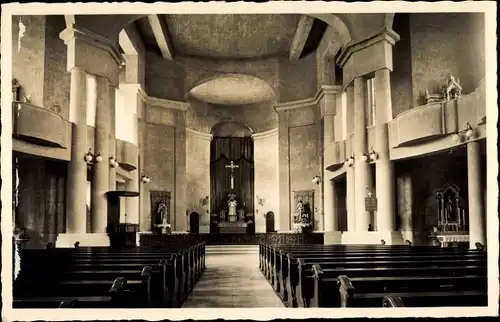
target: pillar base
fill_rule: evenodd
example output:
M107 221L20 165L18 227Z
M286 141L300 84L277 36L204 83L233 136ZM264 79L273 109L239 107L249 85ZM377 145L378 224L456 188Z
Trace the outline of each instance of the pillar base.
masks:
M110 247L110 240L108 235L104 233L92 233L94 234L88 233L90 234L59 234L57 238L55 248L75 248L74 244L78 241L80 247Z
M342 232L342 245L382 245L381 240L385 241L387 245L403 245L404 243L403 235L398 231L388 232L368 231L363 232Z
M338 231L333 231L329 232L325 232L323 233L324 237L324 244L327 245L338 245L342 244L342 232Z
M417 241L416 235L417 235L414 231L410 230L408 231L401 231L402 236L403 240L404 241L408 240L409 241L413 244L411 245L416 245Z

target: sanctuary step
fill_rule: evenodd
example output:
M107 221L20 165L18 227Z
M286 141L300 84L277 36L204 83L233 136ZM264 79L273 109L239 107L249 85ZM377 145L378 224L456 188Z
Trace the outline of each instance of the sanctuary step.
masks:
M222 255L243 254L259 254L259 245L206 245L205 250L207 255Z

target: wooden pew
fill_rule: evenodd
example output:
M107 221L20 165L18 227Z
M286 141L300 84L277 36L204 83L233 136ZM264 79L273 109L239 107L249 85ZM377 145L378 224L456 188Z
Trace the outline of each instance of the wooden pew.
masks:
M286 272L288 268L289 256L305 258L309 257L318 259L333 257L341 253L344 257L348 256L371 257L375 253L378 255L391 254L396 251L399 254L412 254L417 253L421 256L428 255L430 260L436 256L436 251L434 250L412 252L407 249L394 248L390 249L385 247L380 249L375 248L371 250L361 248L357 249L339 250L334 250L328 249L318 252L311 251L305 252L296 251L286 252L282 250L275 252L275 259L267 270L269 273L269 280L276 292L281 293L283 292L282 288L282 284L280 284L281 276L283 275L287 276ZM451 256L459 255L465 252L439 252L440 256ZM297 265L296 261L291 264Z
M298 265L297 260L292 256L304 256L306 261L308 256L312 259L308 262L302 264L311 266L316 261L322 262L337 261L339 256L355 261L361 262L367 258L371 258L375 259L373 255L376 253L379 264L384 264L383 260L389 260L397 254L402 260L417 262L422 261L427 262L436 258L443 260L448 259L448 266L454 265L453 259L458 260L459 258L473 260L485 259L484 252L475 252L464 249L447 249L432 247L410 247L406 245L397 246L363 245L281 245L275 246L263 244L259 245L260 259L260 267L263 273L270 277L270 281L280 295L285 304L289 306L295 306L299 303L293 303L294 294L289 298L288 294L295 293L296 289L292 289L290 285L283 287L291 279L286 275L293 275L290 270L297 272L296 276L299 276L298 271L294 270L293 266ZM406 266L401 261L396 266ZM300 293L303 285L297 286ZM274 254L275 260L273 261L270 254ZM292 259L292 265L287 265L290 261ZM298 298L303 298L301 293ZM354 267L357 264L349 264ZM287 260L283 260L286 256Z
M376 307L382 305L384 297L389 296L410 299L415 306L461 306L479 303L487 304L487 296L486 292L487 282L486 265L465 265L457 267L422 266L408 267L382 267L347 269L324 269L319 265L313 265L314 277L314 294L310 302L312 307ZM450 302L445 299L448 295L454 299ZM401 303L396 298L393 303ZM462 293L462 298L458 295Z
M53 249L43 252L26 252L22 259L26 262L36 262L40 260L49 261L51 264L38 270L38 274L29 269L21 270L22 275L48 275L53 277L61 273L62 281L56 281L55 285L66 284L70 285L82 281L82 285L105 284L108 275L122 272L126 274L126 265L136 273L141 264L149 264L148 268L142 271L141 282L129 280L125 290L128 298L139 290L144 290L144 302L134 300L131 303L149 306L156 301L164 304L165 290L169 301L167 307L179 307L181 303L199 278L205 266L205 247L204 242L196 245L189 246L185 251L165 252L165 248L157 249L111 249L101 248ZM89 303L84 300L70 300L64 297L65 306L73 306L77 303ZM163 270L161 265L172 268L169 270ZM45 305L54 306L52 300L51 304L45 303ZM165 254L170 257L164 261ZM163 292L159 300L157 295ZM53 270L54 266L60 269ZM151 282L156 278L157 282ZM54 263L61 263L59 266ZM23 276L19 279L23 281ZM165 265L161 264L163 260Z
M301 258L297 260L290 256L288 263L288 276L280 275L280 281L286 294L297 294L299 298L305 292L310 296L312 292L306 292L311 289L313 284L311 279L304 279L313 276L312 267L315 264L320 265L324 268L343 268L347 269L352 268L378 268L391 267L396 268L430 266L436 266L452 268L464 265L484 265L486 262L486 257L479 254L467 256L468 255L458 256L440 257L402 255L395 254L391 255L380 255L376 254L368 257L362 256L351 256L332 258L317 258L313 259L307 258Z
M204 243L193 246L185 252L178 254L165 253L164 248L160 249L154 249L152 253L144 253L147 252L151 252L151 249L138 249L143 253L139 253L137 249L116 250L110 250L109 252L104 248L97 248L77 249L68 254L68 251L54 250L51 254L55 256L58 254L66 258L67 262L78 263L86 263L98 260L102 264L107 262L112 263L128 263L132 261L142 262L147 258L157 258L160 253L177 257L175 261L181 269L182 280L177 284L183 285L186 289L181 289L181 295L189 293L195 283L199 278L204 268ZM112 254L121 254L118 259ZM44 259L48 254L43 254Z
M37 296L27 291L27 296L15 297L13 300L13 308L74 308L78 307L95 308L116 308L125 307L128 303L125 294L125 289L126 281L122 276L114 280L111 285L97 282L93 292L97 294L102 292L103 296L83 296L83 291L78 297L70 296L65 296L57 295L57 291L50 289L50 292L45 292L44 296ZM74 291L78 293L81 289L79 290ZM78 284L75 285L78 289Z
M361 255L371 256L369 255L374 252L381 253L386 252L411 253L411 254L418 253L422 255L427 254L435 256L436 252L440 254L457 254L468 253L468 250L456 250L446 251L441 248L420 248L411 249L407 246L397 247L390 246L374 247L367 246L367 247L336 248L312 249L306 251L294 250L287 251L282 249L278 249L274 250L272 256L269 260L266 269L266 275L270 282L276 290L277 285L274 285L277 275L278 277L281 266L286 266L286 254L290 253L297 257L308 256L315 257L315 255L324 257L331 254L334 255L340 253L358 253Z

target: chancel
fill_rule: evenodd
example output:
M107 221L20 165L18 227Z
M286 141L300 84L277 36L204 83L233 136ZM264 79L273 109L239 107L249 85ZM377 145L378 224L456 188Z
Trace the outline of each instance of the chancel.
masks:
M20 263L15 264L14 307L80 307L95 308L300 307L487 306L486 225L486 124L485 16L481 13L214 14L40 15L17 15L2 24L12 24L13 131L12 150L13 224Z

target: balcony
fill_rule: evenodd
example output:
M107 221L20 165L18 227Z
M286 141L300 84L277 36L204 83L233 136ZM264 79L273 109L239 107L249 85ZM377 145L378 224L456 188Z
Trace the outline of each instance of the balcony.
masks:
M50 110L26 103L15 102L13 105L13 136L18 139L29 143L42 146L62 148L66 149L70 144L71 123L58 114Z
M428 104L411 109L398 115L394 120L389 123L389 142L391 148L413 146L421 144L425 142L436 140L462 130L469 121L473 126L482 122L486 115L485 89L483 81L478 88L473 92L457 99L448 101Z

